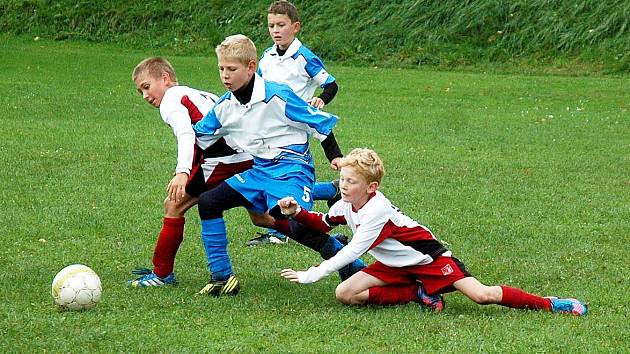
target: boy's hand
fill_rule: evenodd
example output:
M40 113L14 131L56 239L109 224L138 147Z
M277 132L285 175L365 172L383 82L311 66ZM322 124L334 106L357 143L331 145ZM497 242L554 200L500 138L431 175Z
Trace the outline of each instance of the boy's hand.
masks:
M179 199L184 197L185 193L185 187L189 177L187 173L177 173L172 179L169 183L167 187L167 193L169 199L177 202Z
M313 97L308 103L312 106L316 108L321 110L325 105L324 101L321 98L317 97Z
M299 205L295 200L293 197L287 197L280 199L277 203L281 209L281 213L286 216L293 216L296 212Z
M283 269L281 272L281 276L288 280L292 282L298 283L299 281L298 277L297 272L291 269Z
M341 166L341 159L340 157L336 157L338 158L334 158L330 163L330 166L332 169L337 171L340 170Z

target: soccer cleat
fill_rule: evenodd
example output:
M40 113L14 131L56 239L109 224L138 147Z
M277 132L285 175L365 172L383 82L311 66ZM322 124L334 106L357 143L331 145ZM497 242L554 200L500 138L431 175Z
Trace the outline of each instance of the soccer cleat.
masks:
M219 296L226 295L233 296L238 294L240 290L240 283L238 279L232 274L227 280L223 280L211 281L202 289L198 293L198 295Z
M331 199L327 200L327 205L329 208L333 206L335 203L341 199L341 195L339 185L339 180L335 180L330 182L335 186L336 189L336 193Z
M445 303L441 294L433 295L428 295L425 290L422 284L419 284L417 295L419 301L418 302L426 308L432 311L436 312L440 312L444 309Z
M267 244L284 244L288 243L288 237L284 235L280 234L262 233L258 233L257 232L258 236L247 241L245 245L252 247Z
M555 297L547 297L551 302L551 309L553 313L570 314L579 316L583 316L587 314L588 310L587 306L578 300L573 298L562 299Z
M133 280L128 281L127 285L131 287L158 287L170 285L176 285L176 280L175 275L172 271L166 278L162 278L148 268L137 268L131 273L137 275L141 276Z

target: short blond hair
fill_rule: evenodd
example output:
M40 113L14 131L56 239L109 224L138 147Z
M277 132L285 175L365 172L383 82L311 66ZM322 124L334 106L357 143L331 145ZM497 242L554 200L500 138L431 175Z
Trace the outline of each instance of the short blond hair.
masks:
M165 72L169 74L172 81L177 83L177 78L173 67L167 59L160 57L150 57L141 61L134 69L132 75L132 80L135 82L138 77L143 74L147 73L153 78L159 78Z
M354 168L356 172L364 177L368 183L375 182L380 183L385 173L383 162L375 151L365 148L355 148L346 156L341 161L341 167L350 167Z
M227 37L216 47L215 51L218 58L234 59L247 66L250 61L256 61L257 57L257 53L255 45L251 39L244 35L240 34L236 34Z

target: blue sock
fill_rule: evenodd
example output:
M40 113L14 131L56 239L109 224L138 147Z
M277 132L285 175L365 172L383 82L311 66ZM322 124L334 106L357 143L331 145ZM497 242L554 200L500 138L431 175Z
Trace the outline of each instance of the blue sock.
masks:
M314 184L312 195L314 200L327 200L332 199L336 195L337 191L337 187L331 182L318 182Z
M227 252L227 244L228 244L225 224L223 218L216 218L218 219L201 220L201 236L207 259L208 269L211 274L211 278L213 281L220 280L226 280L232 273L231 261Z

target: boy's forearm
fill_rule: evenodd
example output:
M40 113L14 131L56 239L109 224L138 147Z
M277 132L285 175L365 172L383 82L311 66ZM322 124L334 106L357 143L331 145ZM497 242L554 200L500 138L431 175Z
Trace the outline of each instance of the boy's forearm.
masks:
M324 220L326 214L316 212L312 212L301 208L300 207L296 214L293 215L294 220L316 231L326 233L333 229L327 224Z
M341 150L336 140L333 132L331 131L327 138L322 141L321 144L327 158L331 162L336 158L343 157Z

